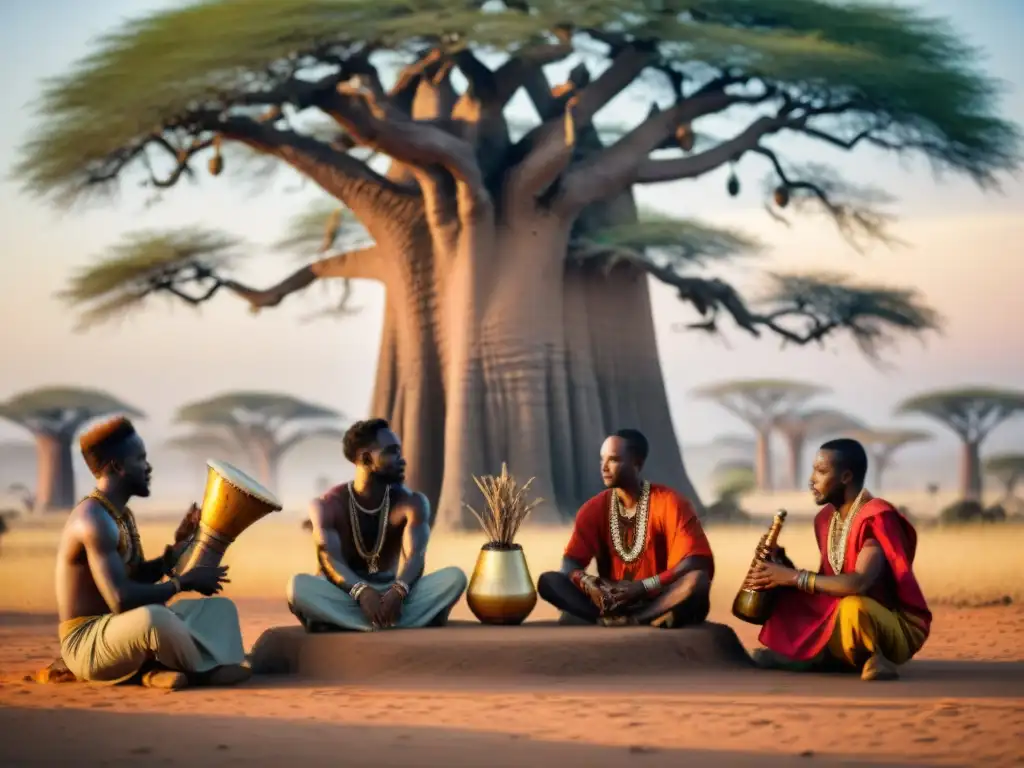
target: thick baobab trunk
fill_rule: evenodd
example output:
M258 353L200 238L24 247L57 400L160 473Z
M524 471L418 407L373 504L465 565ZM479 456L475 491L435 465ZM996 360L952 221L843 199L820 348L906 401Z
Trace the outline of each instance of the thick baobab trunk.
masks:
M806 441L803 435L799 435L791 434L786 436L787 445L789 454L788 481L790 489L797 490L801 487L801 476L803 472L803 454Z
M533 523L559 522L566 507L573 509L578 500L575 488L576 474L563 311L563 278L567 233L558 218L539 215L496 227L491 246L484 226L480 241L457 256L446 287L447 316L445 322L447 418L444 489L438 517L439 527L462 527L468 523L462 500L477 497L471 475L497 474L503 461L521 483L534 477L531 494L545 499L530 517Z
M755 460L755 481L758 491L772 491L774 487L772 474L771 439L771 430L762 427L757 430L756 437Z
M979 442L966 440L962 444L960 466L960 478L961 492L964 499L981 502L982 498L982 479Z
M74 472L72 460L72 436L65 433L35 433L37 455L37 479L35 505L35 512L64 511L71 509L75 504L75 493Z
M408 468L407 482L410 487L425 494L435 511L439 502L444 466L444 430L446 407L438 335L438 317L441 286L438 282L429 240L422 238L406 249L399 263L391 266L392 276L389 280L385 327L392 325L394 336L394 387L389 410L381 415L388 419L401 439Z
M609 270L569 264L565 277L566 315L565 322L570 358L570 379L574 401L582 399L589 404L590 391L596 391L600 422L589 417L594 406L574 410L586 420L574 423L578 443L587 443L577 466L580 472L578 483L582 498L588 497L601 488L597 459L600 443L609 432L628 427L639 429L649 439L650 453L644 474L652 481L669 485L690 499L700 513L703 506L686 472L671 416L657 347L647 275L635 268L624 264Z

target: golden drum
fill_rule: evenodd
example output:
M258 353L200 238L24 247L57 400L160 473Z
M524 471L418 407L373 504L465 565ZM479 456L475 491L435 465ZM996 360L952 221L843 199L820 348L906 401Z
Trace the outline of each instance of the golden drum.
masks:
M208 459L208 476L201 508L199 528L191 544L178 561L175 570L179 574L197 566L215 566L219 564L228 546L249 527L268 514L282 509L282 505L272 493L255 480L229 463Z
M530 574L524 552L519 544L503 549L489 543L481 549L466 593L467 602L472 612L481 623L496 625L517 625L522 623L531 613L537 602L537 593Z

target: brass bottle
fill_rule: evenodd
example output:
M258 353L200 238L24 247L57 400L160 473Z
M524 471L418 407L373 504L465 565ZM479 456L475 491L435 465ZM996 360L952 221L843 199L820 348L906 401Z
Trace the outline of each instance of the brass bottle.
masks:
M741 587L734 600L732 612L736 618L755 625L763 625L770 615L774 600L774 590L757 590ZM786 510L779 510L775 516L767 534L759 544L756 550L744 584L755 569L763 562L769 559L772 552L777 543L782 526L787 514Z

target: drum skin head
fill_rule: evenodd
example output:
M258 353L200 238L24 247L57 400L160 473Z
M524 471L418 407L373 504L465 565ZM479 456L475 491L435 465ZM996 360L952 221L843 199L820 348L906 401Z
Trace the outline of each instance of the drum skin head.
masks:
M207 466L215 471L227 482L239 490L279 510L282 509L282 505L275 495L255 480L239 469L226 462L213 459L207 459Z

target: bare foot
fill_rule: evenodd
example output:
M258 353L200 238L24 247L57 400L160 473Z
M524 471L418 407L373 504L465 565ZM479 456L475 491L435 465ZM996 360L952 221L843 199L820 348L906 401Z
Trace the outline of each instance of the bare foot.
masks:
M218 667L210 672L204 679L204 684L214 686L227 686L236 685L249 680L252 676L252 671L250 667L240 665L227 665Z
M146 672L141 676L140 682L143 687L165 690L179 690L189 686L189 680L185 673L167 669L154 669Z
M879 653L875 653L865 664L862 670L861 679L867 681L890 680L895 680L899 678L899 673L896 665Z

